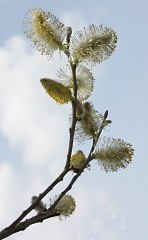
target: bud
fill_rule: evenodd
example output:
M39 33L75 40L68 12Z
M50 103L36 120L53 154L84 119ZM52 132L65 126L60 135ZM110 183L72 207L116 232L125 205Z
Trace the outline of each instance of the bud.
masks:
M72 33L72 28L71 27L67 27L67 34L66 41L69 45L70 42L70 40Z
M46 209L46 205L41 201L39 202L38 203L35 207L35 209L38 213L43 212L44 212L48 209ZM32 205L38 198L37 196L33 196L31 200Z
M83 166L86 161L86 158L83 152L79 150L80 151L78 151L73 155L72 156L70 160L70 167L72 167L73 172L77 173Z

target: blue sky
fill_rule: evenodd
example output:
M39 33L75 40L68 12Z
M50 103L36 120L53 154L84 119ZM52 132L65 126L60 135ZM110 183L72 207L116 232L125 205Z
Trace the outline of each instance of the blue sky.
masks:
M31 47L22 30L22 21L29 8L40 7L44 10L49 10L68 26L72 26L75 32L92 23L109 27L116 31L118 38L118 44L117 49L110 58L94 68L95 88L91 99L99 112L103 113L108 109L110 118L113 123L103 134L107 136L122 139L133 144L135 151L133 162L124 170L114 173L106 173L100 170L96 164L92 164L92 170L85 172L70 192L75 197L77 204L76 212L70 218L60 222L56 219L47 221L41 224L34 226L23 232L10 237L11 240L35 238L39 240L42 236L45 240L48 236L54 240L71 240L145 240L148 234L147 226L148 206L148 155L147 150L148 142L147 138L148 132L148 93L147 61L148 51L147 45L148 39L148 17L147 13L148 5L147 1L89 1L85 2L81 1L48 1L20 1L0 0L0 7L0 117L0 213L0 226L5 227L21 213L30 203L31 196L39 194L60 172L63 166L68 144L68 122L70 110L68 106L59 106L46 95L39 81L40 77L55 77L57 69L65 65L65 58L60 59L57 54L50 62ZM59 193L62 189L61 185L52 194ZM88 144L82 148L87 152L89 146ZM65 178L64 187L69 178Z

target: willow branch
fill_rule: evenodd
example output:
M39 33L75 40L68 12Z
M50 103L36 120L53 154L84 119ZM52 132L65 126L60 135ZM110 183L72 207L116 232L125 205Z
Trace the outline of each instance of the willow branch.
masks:
M57 216L59 216L59 213L40 213L35 216L25 220L26 221L21 222L16 226L12 228L6 228L1 232L0 236L0 240L8 237L9 236L21 231L23 231L27 228L32 225L40 222L40 223L47 219Z
M65 194L71 189L73 185L80 176L82 172L83 172L90 162L91 161L93 160L92 155L93 151L94 152L96 145L96 144L99 139L104 128L104 123L107 118L108 114L108 111L106 111L103 117L103 120L98 133L97 140L94 139L92 145L92 146L89 153L86 161L83 165L82 167L78 172L72 179L68 185L65 189L59 196L53 204L48 210L50 212L52 212L55 207Z

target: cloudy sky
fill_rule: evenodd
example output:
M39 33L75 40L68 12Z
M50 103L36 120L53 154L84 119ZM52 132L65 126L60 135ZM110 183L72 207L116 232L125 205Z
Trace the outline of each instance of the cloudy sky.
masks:
M118 38L118 48L109 59L93 69L95 80L95 88L91 99L99 112L103 113L108 109L109 117L113 123L103 134L107 136L122 139L133 144L135 151L133 162L124 170L114 173L104 173L97 164L93 164L91 171L85 171L71 191L77 203L76 211L71 217L60 222L59 219L53 219L31 227L25 231L9 237L10 240L45 239L49 238L55 240L145 240L148 234L147 224L148 210L148 155L147 151L148 145L148 83L147 62L148 50L147 46L148 38L148 17L147 13L148 5L147 0L104 1L98 0L83 2L85 1L54 1L40 0L36 1L0 0L0 126L0 229L11 223L30 203L31 197L40 193L53 181L63 168L68 146L68 134L70 106L60 106L48 97L41 85L39 79L43 77L56 77L56 70L65 65L65 57L60 58L58 54L54 54L54 60L49 61L31 47L22 30L22 21L29 8L40 7L44 10L49 10L61 20L67 26L71 26L74 32L92 23L109 27L116 31ZM46 199L60 193L72 175L69 175ZM84 152L88 152L89 144L83 147Z

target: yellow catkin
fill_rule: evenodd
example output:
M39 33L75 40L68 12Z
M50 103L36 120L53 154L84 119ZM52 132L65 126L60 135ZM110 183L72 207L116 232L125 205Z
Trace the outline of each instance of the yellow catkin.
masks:
M73 155L72 156L70 162L70 166L72 167L73 171L77 173L79 170L80 169L81 169L86 161L86 158L84 154L80 149L79 151L78 151Z
M71 95L70 90L61 83L51 79L47 79L45 78L40 80L47 93L54 99L57 103L64 104L68 103L71 99Z

